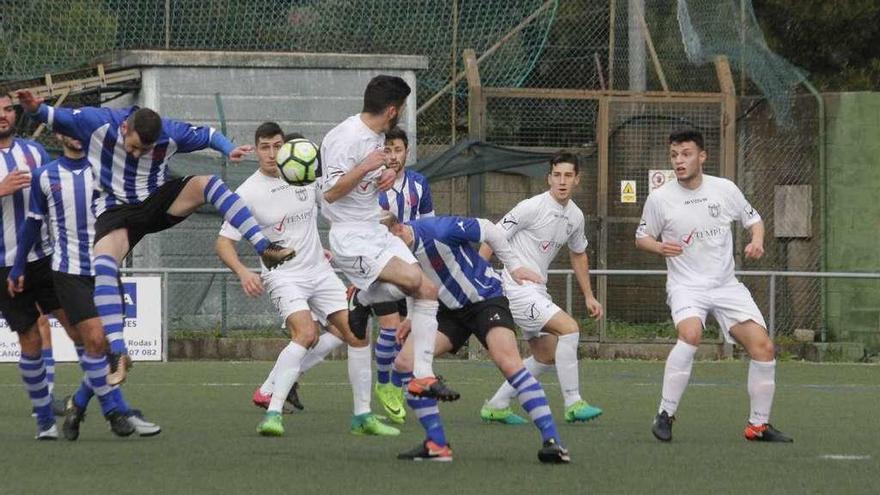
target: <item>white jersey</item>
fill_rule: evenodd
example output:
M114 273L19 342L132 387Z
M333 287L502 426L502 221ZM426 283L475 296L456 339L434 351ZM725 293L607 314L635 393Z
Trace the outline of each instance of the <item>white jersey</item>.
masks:
M359 114L347 119L327 133L321 145L322 176L319 180L322 193L330 190L342 176L364 160L367 155L375 150L385 149L385 133L376 133L363 122ZM325 202L322 195L322 213L331 224L349 222L373 222L378 223L381 217L381 210L378 199L379 191L376 181L382 173L377 170L367 174L348 194L332 203Z
M683 187L675 180L654 191L648 196L640 223L636 233L637 238L650 237L680 244L684 253L675 257L667 257L667 292L679 287L700 288L711 288L723 286L735 281L731 223L738 220L746 229L761 221L761 217L748 202L737 186L727 179L704 175L702 185L694 190Z
M332 269L324 255L319 236L317 225L317 212L316 189L314 185L298 186L291 185L279 178L268 176L257 170L236 191L246 204L257 222L262 226L262 233L270 241L295 250L295 257L275 268L273 272L294 272L298 278L307 278L318 271ZM221 236L237 241L242 238L241 233L228 222L224 222L220 231ZM261 261L262 274L266 275L268 271Z
M562 246L566 244L573 253L584 253L588 244L584 230L584 214L572 199L564 206L554 199L549 191L521 201L496 224L504 230L514 252L526 267L541 274L546 282L548 268ZM515 284L505 268L503 276L506 285Z

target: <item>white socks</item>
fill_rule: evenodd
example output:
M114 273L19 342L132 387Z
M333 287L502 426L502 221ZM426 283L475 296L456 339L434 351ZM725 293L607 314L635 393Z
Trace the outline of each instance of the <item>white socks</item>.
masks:
M509 407L512 400L517 394L516 389L510 385L506 379L496 392L494 396L487 402L488 406L494 409L505 409ZM536 380L543 374L554 370L554 365L545 364L537 361L532 355L523 361L524 366Z
M579 338L579 333L573 333L564 335L558 337L555 354L555 359L557 374L564 400L565 407L569 407L576 402L581 400L579 389L578 363L577 354Z
M413 365L413 374L416 379L434 375L432 367L437 329L437 323L436 316L439 305L436 300L417 299L413 305L412 322L412 329L409 338L414 338Z
M665 410L670 417L675 414L681 398L690 378L694 356L698 348L679 339L667 358L664 374L662 390L662 396L658 413Z
M353 415L359 415L371 412L371 396L372 374L371 367L372 359L371 346L367 345L368 346L357 348L348 345L348 371L349 379L352 389L354 406Z
M301 363L303 358L307 352L306 348L295 342L291 342L282 351L277 359L275 368L273 368L275 384L272 397L268 409L269 412L280 412L290 390L300 374L301 370Z
M776 361L763 362L759 361L751 360L749 365L748 382L747 386L750 399L750 407L749 424L758 425L768 423L775 391L775 373Z
M302 362L302 368L301 372L304 373L324 360L328 354L338 347L343 344L343 341L331 333L325 332L320 337L316 345L309 350Z

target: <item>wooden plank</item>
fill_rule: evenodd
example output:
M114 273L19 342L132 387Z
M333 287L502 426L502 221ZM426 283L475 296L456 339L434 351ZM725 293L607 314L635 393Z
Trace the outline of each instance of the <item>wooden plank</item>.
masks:
M483 94L488 98L515 98L538 99L573 99L596 100L605 97L632 98L640 102L659 102L674 103L678 102L693 103L719 103L723 101L724 95L720 93L678 92L658 92L654 91L644 92L621 90L594 90L535 88L511 88L483 87Z
M79 92L112 85L124 82L141 80L141 71L138 69L129 69L105 74L103 80L100 75L49 84L25 88L20 88L15 91L28 90L36 96L44 98L51 98L58 94L68 93L75 94ZM18 104L18 100L15 92L7 93L11 99L13 104Z
M609 25L609 46L608 63L609 67L608 72L608 90L614 90L614 60L616 23L616 0L610 0Z
M485 107L485 99L480 78L477 58L473 49L466 49L463 53L468 89L468 133L470 139L481 141L485 139L485 121L484 117ZM485 174L476 174L468 176L468 216L482 218L484 211Z
M735 152L736 98L736 91L728 59L724 56L718 56L715 60L716 71L723 97L721 108L721 142L719 147L721 151L720 162L720 169L721 175L735 182L736 178Z
M596 127L596 141L598 148L597 199L597 227L598 231L597 266L601 269L607 269L608 229L605 223L608 214L609 184L610 111L611 97L601 97L598 103L598 113ZM597 276L596 297L603 306L607 308L607 276ZM596 322L601 342L605 337L607 319L607 315Z
M637 17L647 45L654 67L659 79L664 92L669 92L669 88L665 76L654 46L651 35L644 17L644 13L640 12Z

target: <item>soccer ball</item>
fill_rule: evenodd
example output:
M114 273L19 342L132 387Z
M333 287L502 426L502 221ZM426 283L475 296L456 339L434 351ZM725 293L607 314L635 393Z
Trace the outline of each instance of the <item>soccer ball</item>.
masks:
M306 138L299 138L284 143L276 156L276 162L282 179L291 184L300 186L310 184L316 180L316 175L320 160L318 147Z

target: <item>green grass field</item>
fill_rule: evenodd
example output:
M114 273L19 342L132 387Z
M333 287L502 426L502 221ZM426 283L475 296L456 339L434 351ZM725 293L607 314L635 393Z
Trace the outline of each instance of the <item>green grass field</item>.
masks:
M272 364L264 362L185 362L137 365L125 390L130 401L165 429L159 437L119 439L112 436L94 406L78 442L38 442L32 439L35 427L15 365L0 366L0 384L5 399L0 403L0 493L163 493L320 493L324 494L531 493L879 493L880 482L880 365L780 363L773 423L796 438L794 445L749 444L740 436L748 406L745 388L746 362L697 363L676 422L672 444L655 442L649 430L658 398L663 363L655 362L590 361L582 364L582 387L588 400L604 408L605 416L589 424L559 426L574 461L568 466L541 466L536 459L540 436L532 426L511 427L481 424L477 410L499 383L500 375L489 363L442 360L435 367L464 397L456 403L440 406L456 460L448 465L397 462L395 454L420 442L422 430L411 417L398 438L353 437L348 433L351 399L344 362L327 362L305 376L301 390L306 411L285 417L286 437L261 439L254 430L263 413L250 404L251 393ZM71 392L80 372L72 364L58 365L59 395ZM561 419L561 398L555 376L543 379L557 420Z

